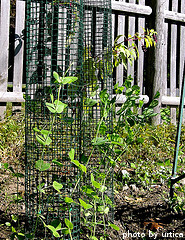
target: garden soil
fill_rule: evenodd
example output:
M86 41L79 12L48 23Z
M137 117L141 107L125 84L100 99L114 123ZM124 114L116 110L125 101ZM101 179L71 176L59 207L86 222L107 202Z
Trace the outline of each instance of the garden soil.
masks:
M146 189L140 188L133 184L129 186L125 185L122 189L115 194L115 206L114 223L121 229L117 232L116 230L109 230L107 239L113 240L126 239L124 240L137 239L185 239L185 219L183 214L177 213L169 206L169 189L164 185L154 185ZM10 222L15 226L16 226L12 220L12 215L17 214L17 206L14 200L17 189L17 185L15 177L5 171L1 171L0 176L0 189L1 187L0 196L0 239L10 239L11 232L10 227L6 226L6 222ZM24 200L24 179L19 179L18 190ZM19 209L18 214L20 215L20 219L23 219L24 211L25 210L24 201L19 204ZM87 239L85 231L81 239ZM22 220L21 225L25 222ZM98 232L102 232L100 228Z

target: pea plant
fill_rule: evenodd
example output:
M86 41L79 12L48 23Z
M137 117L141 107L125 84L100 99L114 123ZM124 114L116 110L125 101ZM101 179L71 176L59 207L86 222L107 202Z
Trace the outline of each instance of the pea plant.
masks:
M114 89L117 94L125 93L126 101L121 107L119 111L115 112L116 106L116 97L111 99L107 89L101 90L96 100L92 97L86 97L83 103L84 108L83 110L84 114L88 114L87 108L92 108L98 104L100 108L100 117L96 125L95 130L90 141L90 151L87 156L83 155L81 159L75 159L75 148L69 149L68 155L70 163L79 170L75 185L70 187L69 193L63 195L63 184L55 180L47 187L42 180L43 172L47 172L55 163L61 169L64 165L54 158L51 162L45 161L44 156L48 148L52 143L52 135L57 117L64 112L68 105L60 100L61 90L65 85L70 85L78 81L78 77L74 76L67 76L68 70L61 78L57 72L53 73L57 89L56 100L53 93L50 94L50 102L44 102L51 116L48 121L48 126L42 129L34 128L35 138L38 144L42 146L42 150L40 159L36 161L34 167L38 172L38 184L35 189L38 193L38 208L36 214L36 220L33 232L28 234L13 230L12 240L15 237L19 239L37 239L37 231L41 222L45 229L45 238L49 230L54 238L63 239L67 238L73 240L73 226L71 209L75 206L80 208L81 214L81 224L85 235L85 239L98 240L102 240L106 239L108 229L120 230L111 220L111 214L114 209L112 176L114 168L129 145L131 144L137 133L133 131L133 125L138 123L142 124L154 115L153 108L157 105L158 92L149 106L140 114L138 109L143 107L144 102L139 99L140 87L131 84L132 80L129 76L122 86L115 85ZM46 188L53 188L66 205L65 211L68 213L63 220L54 220L49 224L46 223L44 215L42 212L42 196L47 193ZM125 62L125 58L131 63L134 58L129 59L137 52L136 44L126 48L121 44L117 44L118 36L113 50L114 62L115 66L121 63ZM155 40L155 32L153 31L145 34L144 38L146 43L146 47L150 47ZM114 127L110 128L108 119L113 113L119 117L114 122ZM124 129L126 134L123 138L120 134L120 129ZM142 36L136 35L132 40L141 40ZM79 197L76 197L76 189L79 189L80 193ZM96 164L92 165L94 160ZM96 160L93 159L95 154ZM85 118L82 117L84 122Z

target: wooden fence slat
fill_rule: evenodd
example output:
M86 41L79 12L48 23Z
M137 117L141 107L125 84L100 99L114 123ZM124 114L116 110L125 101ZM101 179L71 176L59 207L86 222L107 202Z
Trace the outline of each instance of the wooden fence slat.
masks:
M179 92L181 93L182 82L183 76L184 65L185 59L185 52L183 51L181 51L181 49L185 50L185 26L183 25L181 25L180 28L180 58L179 73ZM184 12L185 14L185 1L182 1L181 4L181 14L182 12L185 16Z
M0 8L1 13L0 38L0 91L7 91L8 72L8 60L9 50L8 52L9 46L9 34L10 16L10 0L1 0L1 10ZM3 104L1 105L5 105L5 106L0 106L0 117L2 118L4 117L4 113L6 110L6 106L7 105Z
M153 96L158 90L161 94L163 85L164 84L162 84L163 70L164 65L163 64L163 57L162 53L163 49L163 40L164 34L163 36L164 26L164 22L165 20L164 15L164 11L165 3L170 0L158 0L156 6L156 30L158 34L157 36L158 40L155 51L155 57L154 68L155 72L154 73L153 86L151 86L153 91ZM159 100L158 98L159 103L158 105L154 110L158 115L153 118L153 124L157 125L161 123L160 111L161 105L161 101L162 97L160 94Z
M175 24L171 24L171 42L170 59L170 96L175 97L176 97L176 76L177 68L176 64L177 48L177 25ZM171 122L174 124L176 124L176 109L172 108L171 109ZM172 11L177 12L178 8L178 1L172 1Z
M144 75L143 77L144 69L144 53L142 49L141 44L138 46L139 56L137 63L137 84L140 88L140 94L143 94L143 79ZM145 18L143 18L139 17L138 20L138 32L142 33L144 28L145 28ZM139 3L141 5L145 5L145 0L140 0Z
M24 41L22 38L22 36L24 28L25 10L25 2L23 1L17 0L16 5L16 17L15 36L15 46L14 67L13 86L13 92L22 92L22 85L23 67L23 57L24 45Z
M25 2L23 1L17 0L16 3L16 17L15 34L14 59L14 63L13 82L13 92L20 93L20 99L22 99L22 90L23 70L23 66L24 50L24 46L23 33L25 26ZM14 101L12 104L12 111L21 111L21 103L17 103L17 97L16 99L15 97L16 103ZM23 100L19 101L22 102Z
M163 6L164 10L164 14L163 31L163 41L162 39L163 44L162 55L163 56L162 67L163 71L162 72L162 87L161 92L162 90L161 95L163 96L167 96L167 63L168 65L167 60L167 54L168 48L167 50L168 42L168 23L165 22L165 17L166 19L165 12L165 11L169 9L169 0L168 0L166 1L165 1Z
M124 36L119 39L119 42L123 42L124 41L125 31L125 16L122 15L118 15L118 35L122 35ZM124 70L123 64L120 64L116 69L116 75L117 83L121 86L123 84L123 80ZM126 1L124 0L120 0L122 3Z
M133 16L129 16L128 19L128 26L129 24L128 29L128 34L132 36L135 34L135 17ZM131 75L131 76L134 80L134 60L132 65L128 64L127 76ZM130 0L130 3L135 3L135 0ZM132 44L132 41L129 41L130 44Z
M180 56L179 73L179 94L181 94L182 85L182 81L184 76L183 77L184 71L185 54L185 52L183 51L181 51L181 49L185 49L185 40L184 42L185 36L185 26L183 25L181 25L180 28ZM185 18L185 1L181 1L181 13L184 14L184 20ZM185 108L183 111L183 125L185 122Z

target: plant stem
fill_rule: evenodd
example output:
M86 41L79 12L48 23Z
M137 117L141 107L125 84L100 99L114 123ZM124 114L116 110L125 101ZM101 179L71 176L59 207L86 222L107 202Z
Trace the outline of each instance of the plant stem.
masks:
M71 232L71 229L69 229L69 231L70 239L73 240ZM69 217L71 223L71 213L69 211Z
M96 201L94 198L94 223L93 236L95 236L96 230Z

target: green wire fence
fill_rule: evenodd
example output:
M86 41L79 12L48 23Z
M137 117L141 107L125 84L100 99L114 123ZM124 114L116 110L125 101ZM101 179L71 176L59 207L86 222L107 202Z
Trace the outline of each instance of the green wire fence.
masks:
M86 106L85 102L87 97L91 97L93 92L98 92L106 88L111 96L112 92L112 80L111 76L112 72L111 47L111 0L26 0L26 141L25 145L26 159L25 189L26 211L27 222L26 227L26 231L31 233L35 231L35 225L41 230L36 232L37 239L41 239L44 237L43 230L43 224L38 219L38 214L46 224L50 224L54 220L59 219L64 224L64 218L70 218L73 225L72 235L73 239L79 239L80 231L80 211L79 207L75 205L71 205L70 212L66 210L66 204L58 194L50 186L53 181L57 181L63 185L62 193L64 198L69 193L76 183L79 175L79 171L69 160L68 153L72 147L75 149L75 159L80 160L83 155L88 155L90 145L92 138L91 134L101 116L100 106L97 104L90 108ZM50 132L50 124L52 120L52 116L45 104L50 101L50 94L53 93L54 97L57 98L57 90L53 73L55 71L61 76L73 76L78 77L77 81L69 86L67 84L61 89L60 98L62 102L67 104L68 106L62 114L54 119L52 127L52 143L47 146L43 146L36 141L36 133L34 129L43 129ZM42 159L52 165L47 171L39 171L35 166L35 162ZM108 115L107 122L110 132L112 127L112 114ZM112 176L110 176L110 195L113 199L112 186ZM74 193L77 200L79 197L79 187ZM96 165L96 152L92 162L92 166ZM62 168L54 163L53 160L62 163ZM43 192L38 188L42 186L45 190ZM53 238L47 233L48 239ZM92 98L98 99L98 94ZM70 239L67 234L65 239Z

